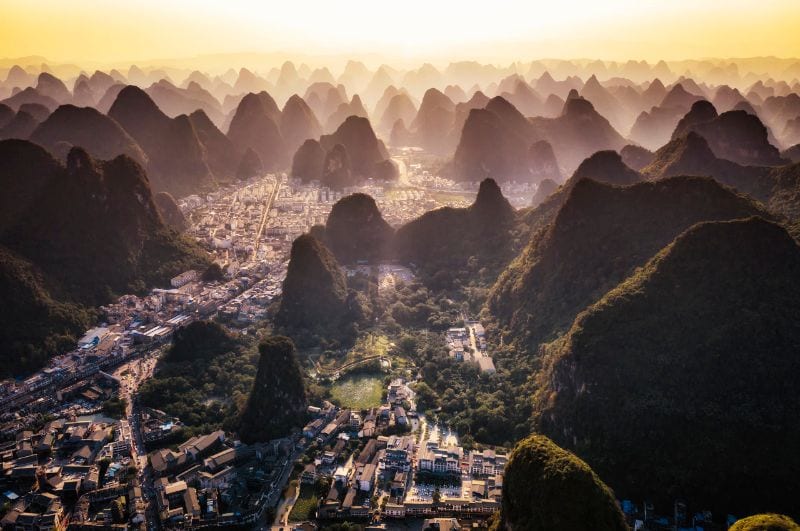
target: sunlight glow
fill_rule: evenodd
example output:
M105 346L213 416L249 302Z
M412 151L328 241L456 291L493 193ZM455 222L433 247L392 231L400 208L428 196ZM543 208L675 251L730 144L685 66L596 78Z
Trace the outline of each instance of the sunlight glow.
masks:
M205 54L252 52L276 52L315 58L349 55L377 63L384 59L445 60L470 58L496 61L529 60L533 58L674 59L729 56L800 56L800 42L795 31L800 25L800 3L795 0L614 0L528 1L496 0L488 2L441 0L407 0L400 2L349 0L337 2L314 0L281 2L249 0L141 0L137 2L114 2L107 0L4 0L0 6L0 57L43 56L53 60L106 63L192 57Z

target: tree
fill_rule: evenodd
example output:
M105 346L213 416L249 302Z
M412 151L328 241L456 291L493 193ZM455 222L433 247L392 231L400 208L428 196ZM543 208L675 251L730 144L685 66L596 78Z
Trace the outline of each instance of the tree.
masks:
M126 399L119 397L113 397L103 403L102 409L104 414L111 418L119 419L125 416L127 405Z
M315 492L317 496L325 496L329 491L331 486L331 482L330 477L326 476L320 476L316 481L314 486L315 488Z
M111 504L110 509L111 507L112 521L117 524L126 522L125 511L125 501L123 497L121 497L114 500Z
M588 465L573 454L559 447L544 436L532 435L518 444L511 454L506 469L504 481L501 514L502 522L500 528L546 531L556 529L568 531L627 531L628 527L611 491L591 469Z
M242 441L247 443L262 442L286 436L291 432L292 427L303 426L307 405L302 370L298 361L294 343L289 338L282 336L271 336L263 340L258 347L260 355L256 377L246 405L240 419L239 430Z
M776 514L758 514L737 521L730 529L730 531L800 531L800 526L793 520L787 516Z
M214 262L204 271L201 277L204 282L221 281L224 279L224 272L221 267L218 263Z
M418 408L420 411L433 410L439 407L439 398L436 392L425 382L420 382L415 386L415 390Z

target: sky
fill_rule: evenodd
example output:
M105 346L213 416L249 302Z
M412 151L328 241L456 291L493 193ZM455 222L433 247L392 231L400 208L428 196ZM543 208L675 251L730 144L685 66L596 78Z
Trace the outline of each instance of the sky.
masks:
M763 56L800 57L800 0L519 0L454 1L450 0L295 0L279 2L267 0L0 0L0 57L11 58L38 55L53 61L102 64L125 64L147 60L189 58L205 55L247 52L276 52L321 58L342 55L379 62L400 61L444 61L470 59L498 62L544 58L624 60L631 59L660 60Z

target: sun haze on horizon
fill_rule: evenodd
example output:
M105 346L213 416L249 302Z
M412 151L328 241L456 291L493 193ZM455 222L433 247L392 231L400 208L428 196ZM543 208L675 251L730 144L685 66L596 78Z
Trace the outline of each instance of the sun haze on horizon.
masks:
M195 58L203 55L248 52L279 52L307 57L351 56L355 58L394 61L442 61L472 59L501 62L539 58L578 58L672 60L713 57L800 56L800 42L795 33L800 24L800 3L795 0L729 0L725 2L714 0L616 0L608 2L574 0L567 4L559 2L497 0L492 2L409 0L402 3L349 0L336 3L313 0L306 2L260 2L256 0L142 0L134 4L91 0L42 0L34 3L21 0L5 0L0 8L0 57L42 56L53 61L109 64L164 59Z

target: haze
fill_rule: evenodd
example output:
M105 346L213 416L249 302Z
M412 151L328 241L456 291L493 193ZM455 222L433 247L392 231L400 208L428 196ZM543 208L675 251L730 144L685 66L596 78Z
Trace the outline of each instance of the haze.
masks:
M109 64L192 58L192 67L209 67L199 56L224 53L278 52L329 63L333 56L359 58L368 62L437 61L468 59L512 61L527 57L627 59L670 60L710 57L800 56L800 40L793 29L800 27L800 3L792 0L768 0L757 2L742 0L611 1L577 0L569 3L534 1L471 2L412 0L401 3L360 0L295 2L155 0L126 3L91 0L26 2L22 0L6 0L0 8L0 57L43 56L52 61Z

